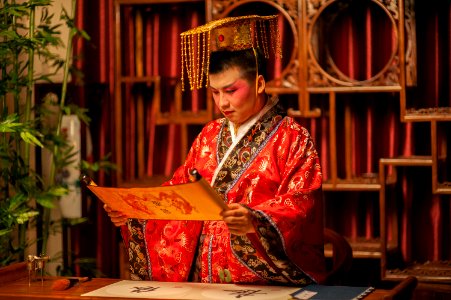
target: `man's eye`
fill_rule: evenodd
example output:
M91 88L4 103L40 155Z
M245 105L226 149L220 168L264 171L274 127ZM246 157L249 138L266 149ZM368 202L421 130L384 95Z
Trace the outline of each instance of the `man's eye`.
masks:
M233 89L231 90L226 90L226 93L229 94L233 94L236 90L237 89Z

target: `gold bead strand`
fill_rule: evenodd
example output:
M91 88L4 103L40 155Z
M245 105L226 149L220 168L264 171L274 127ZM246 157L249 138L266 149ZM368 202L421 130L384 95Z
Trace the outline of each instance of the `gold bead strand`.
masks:
M253 48L255 48L253 36L252 31L250 27L252 26L253 22L250 22L250 21L246 23L246 25L249 29L248 34L248 38L246 38L250 41L252 49Z
M189 83L191 84L191 69L190 65L189 48L189 36L185 35L184 38L184 46L185 64L187 72L188 78Z
M271 50L273 51L274 55L274 57L276 57L276 53L275 44L276 43L275 36L274 20L269 20L269 28L270 44Z
M282 51L281 46L280 33L277 19L273 19L271 23L270 28L273 32L272 34L273 46L274 55L279 57L282 58Z
M267 40L266 33L264 26L263 21L258 21L260 29L260 36L262 40L262 47L265 58L269 58L268 57Z
M190 89L193 90L195 86L196 72L195 67L195 63L194 44L194 35L190 35L190 43L189 47L190 57L191 68L191 72Z
M181 86L182 92L185 91L184 86L184 64L185 60L184 45L184 36L181 36Z
M258 32L258 25L257 21L253 23L253 30L256 43L256 48L260 48L259 38L257 37L259 37Z
M264 34L263 33L265 48L265 54L266 58L269 58L269 54L268 37L267 26L264 25L265 21L262 21L262 26Z
M200 61L201 61L200 53L201 41L201 34L200 31L197 35L197 45L196 43L197 49L195 50L197 50L196 69L196 89L199 89L199 81L202 80L201 75L201 68L200 70L201 65Z
M205 68L205 61L206 49L205 51L206 46L205 41L206 37L206 33L204 31L202 34L202 60L199 79L198 85L198 89L202 87L202 81L204 77L205 73L204 66ZM200 42L199 45L200 47Z
M207 46L207 51L206 55L207 57L206 74L206 78L205 83L207 84L204 86L208 88L209 84L209 73L210 55L210 47L211 35L209 30L208 32L208 36L207 43L206 48Z

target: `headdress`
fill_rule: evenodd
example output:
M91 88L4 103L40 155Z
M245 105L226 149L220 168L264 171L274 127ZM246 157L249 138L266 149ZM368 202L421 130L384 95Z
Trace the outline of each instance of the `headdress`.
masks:
M277 20L277 15L265 16L250 15L248 16L230 17L212 21L206 24L181 33L181 46L182 66L181 70L182 90L184 90L184 77L186 72L191 90L201 88L204 81L206 86L208 86L208 74L211 52L221 50L228 50L233 51L240 50L261 48L265 58L268 58L271 50L276 55L282 56Z

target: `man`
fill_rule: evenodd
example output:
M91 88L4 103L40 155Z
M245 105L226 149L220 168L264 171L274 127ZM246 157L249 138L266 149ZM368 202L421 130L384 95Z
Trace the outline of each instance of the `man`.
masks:
M321 194L322 174L318 156L308 131L286 115L276 98L270 98L265 92L264 64L254 39L259 39L262 45L268 42L254 28L271 25L275 17L246 16L215 21L188 32L188 36L197 35L205 29L215 45L207 45L207 68L195 66L195 54L187 52L182 59L186 66L191 88L197 88L205 76L216 105L225 117L208 123L194 141L184 164L176 170L172 179L165 184L172 185L189 182L189 174L195 168L223 198L229 207L221 213L222 221L203 221L129 220L118 212L105 208L115 225L122 226L123 237L129 251L131 278L136 279L170 281L230 282L239 283L304 285L324 281L323 228ZM186 41L182 33L182 47L193 44L197 40ZM198 37L197 48L203 48L199 41L206 40ZM274 28L267 31L274 33Z

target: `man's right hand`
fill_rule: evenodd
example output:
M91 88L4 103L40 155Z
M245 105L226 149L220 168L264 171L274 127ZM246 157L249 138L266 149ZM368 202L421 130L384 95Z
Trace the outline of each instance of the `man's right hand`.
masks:
M114 225L118 227L124 225L126 225L128 218L121 213L121 212L113 210L106 204L104 204L103 208L107 213L111 220Z

